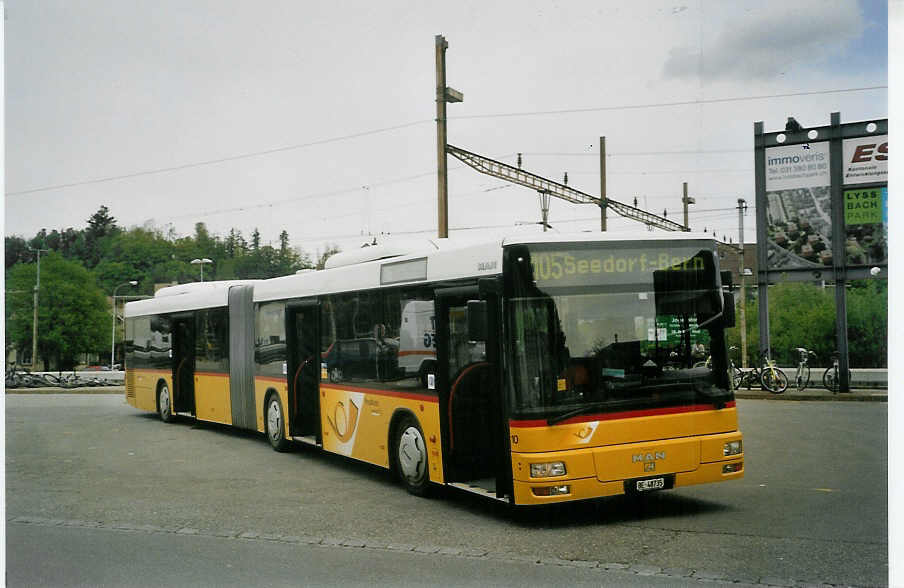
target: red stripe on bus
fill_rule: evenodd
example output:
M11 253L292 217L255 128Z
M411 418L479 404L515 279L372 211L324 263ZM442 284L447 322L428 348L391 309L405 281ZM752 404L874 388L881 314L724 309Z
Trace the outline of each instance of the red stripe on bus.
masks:
M642 417L685 413L715 410L715 405L707 404L676 407L671 407L611 413L598 413L573 417L555 424L572 424L595 421L604 421L628 419ZM510 420L510 427L519 428L544 427L549 426L547 419L534 419L532 420ZM737 406L735 401L725 402L725 408L731 408Z
M332 384L328 386L322 386L322 389L326 388L345 391L360 392L371 394L415 400L438 403L438 397L427 394L420 394L416 393L387 390L382 390L352 386L338 385Z
M433 357L437 356L435 351L421 350L409 350L407 351L398 351L398 357L417 355L428 356Z

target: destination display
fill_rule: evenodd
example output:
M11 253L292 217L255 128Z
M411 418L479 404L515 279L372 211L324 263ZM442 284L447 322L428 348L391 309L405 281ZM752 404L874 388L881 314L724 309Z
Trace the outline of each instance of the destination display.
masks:
M662 248L628 249L587 249L560 251L533 251L530 257L534 280L538 286L580 286L594 284L615 284L652 283L653 271L670 270L705 270L706 264L702 255L713 256L711 251L697 248L678 247L666 249Z

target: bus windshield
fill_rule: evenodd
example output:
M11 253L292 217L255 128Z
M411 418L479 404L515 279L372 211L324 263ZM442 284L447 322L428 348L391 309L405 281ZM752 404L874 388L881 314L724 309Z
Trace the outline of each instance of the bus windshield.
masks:
M512 415L524 418L548 418L551 423L587 412L612 412L724 402L731 399L721 315L723 302L716 259L711 243L684 242L648 244L569 246L518 245L509 249L507 282L508 298L507 312L510 357L509 384Z

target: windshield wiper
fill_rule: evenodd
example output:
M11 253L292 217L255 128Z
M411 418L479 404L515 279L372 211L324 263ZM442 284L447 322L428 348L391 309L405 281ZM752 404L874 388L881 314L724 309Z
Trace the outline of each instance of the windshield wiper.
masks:
M546 423L551 426L575 416L582 414L591 410L597 410L606 406L611 403L601 401L597 401L580 407L576 409L570 410L548 418Z

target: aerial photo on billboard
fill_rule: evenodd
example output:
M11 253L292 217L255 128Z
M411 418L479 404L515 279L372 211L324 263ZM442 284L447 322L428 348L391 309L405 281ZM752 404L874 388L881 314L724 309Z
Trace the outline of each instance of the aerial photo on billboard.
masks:
M832 266L832 236L829 142L824 141L803 144L766 148L767 256L770 269L785 269Z

